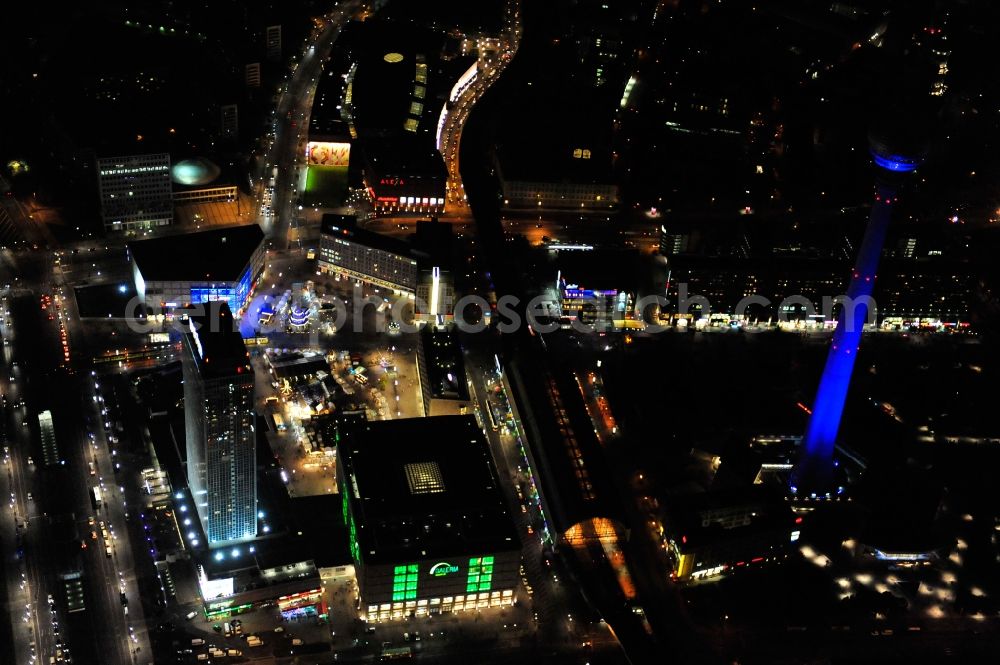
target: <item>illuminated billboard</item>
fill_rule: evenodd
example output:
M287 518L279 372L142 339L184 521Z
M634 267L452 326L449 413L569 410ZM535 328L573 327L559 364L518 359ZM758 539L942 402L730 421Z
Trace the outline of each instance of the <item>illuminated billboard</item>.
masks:
M619 295L617 290L593 290L580 288L574 285L569 285L564 290L564 298L568 300L575 300L580 299L589 300L597 298L615 298Z
M210 600L232 596L235 592L235 581L232 577L213 580L209 580L203 567L198 565L199 581L199 585L203 599L206 603ZM211 609L220 609L220 607L214 607Z
M492 592L495 556L480 556L467 559L468 564L464 565L466 560L435 562L424 570L424 564L413 563L393 566L391 601L396 602L438 595L452 595L464 592L469 593Z
M351 144L342 142L309 142L307 145L307 160L309 165L340 167L347 167L349 163Z
M313 206L317 205L334 206L341 205L346 194L348 183L348 170L351 144L347 142L326 142L314 141L308 143L306 153L308 164L304 203Z

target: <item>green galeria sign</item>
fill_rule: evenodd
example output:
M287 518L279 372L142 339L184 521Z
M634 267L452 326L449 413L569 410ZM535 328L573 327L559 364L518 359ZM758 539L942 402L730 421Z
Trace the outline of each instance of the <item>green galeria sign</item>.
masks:
M437 577L449 575L458 572L459 568L457 565L453 565L445 562L441 562L433 565L430 569L430 574Z

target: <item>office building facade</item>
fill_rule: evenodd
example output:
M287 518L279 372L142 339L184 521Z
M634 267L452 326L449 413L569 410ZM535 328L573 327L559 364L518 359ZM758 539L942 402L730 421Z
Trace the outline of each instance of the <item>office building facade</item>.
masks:
M210 547L254 538L257 532L256 447L254 425L254 373L245 346L226 302L208 303L202 312L193 309L189 327L183 336L182 365L183 369L188 483L201 523Z
M418 275L418 264L407 244L397 240L358 228L353 217L330 214L324 216L321 228L320 249L318 264L321 272L338 274L396 292L412 294L416 291Z
M556 182L505 180L501 182L504 201L504 209L509 210L581 210L587 212L605 212L617 209L619 202L618 186L609 183L591 182Z
M132 234L172 224L173 218L172 186L170 172L170 156L166 153L99 158L97 162L98 180L103 222L107 231L124 232Z
M265 32L266 46L266 51L267 59L272 62L276 62L280 61L282 52L282 25L273 25L267 27Z

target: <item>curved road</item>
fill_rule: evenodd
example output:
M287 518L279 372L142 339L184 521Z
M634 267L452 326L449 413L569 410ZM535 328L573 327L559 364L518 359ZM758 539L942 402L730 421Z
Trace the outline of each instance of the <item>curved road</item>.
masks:
M473 80L447 108L445 121L441 133L438 147L445 161L448 174L446 218L459 218L467 220L471 217L461 176L459 159L462 130L475 104L499 77L516 53L519 46L522 30L520 23L520 0L508 0L505 7L504 31L500 36L497 44L490 44L495 40L482 40L478 51L477 74Z

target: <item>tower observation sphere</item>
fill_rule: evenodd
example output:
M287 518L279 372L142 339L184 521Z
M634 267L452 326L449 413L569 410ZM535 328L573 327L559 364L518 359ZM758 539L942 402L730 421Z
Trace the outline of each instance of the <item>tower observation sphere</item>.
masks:
M882 171L893 173L909 173L914 171L926 160L926 144L903 127L891 132L885 132L873 131L869 136L869 151L876 166Z

